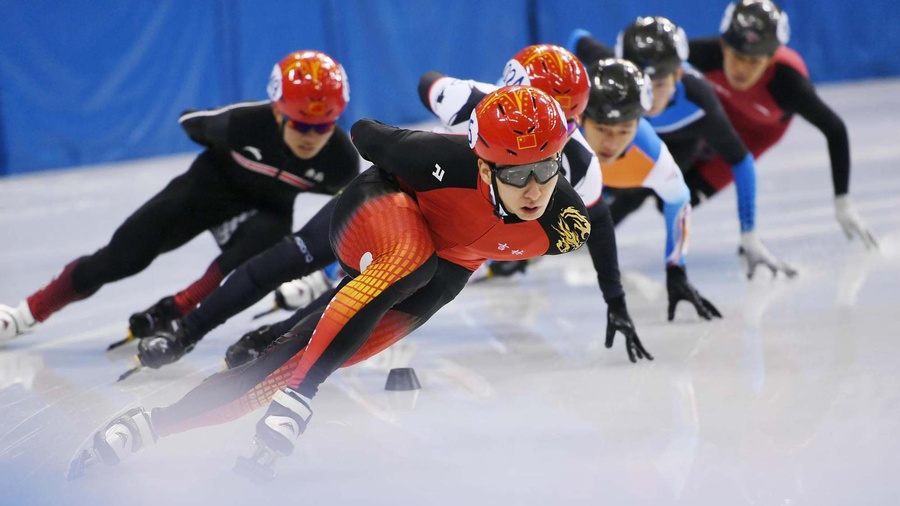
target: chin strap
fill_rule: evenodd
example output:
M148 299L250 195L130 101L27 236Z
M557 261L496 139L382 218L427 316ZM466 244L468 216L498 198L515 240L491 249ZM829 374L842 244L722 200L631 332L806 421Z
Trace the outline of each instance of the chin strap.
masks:
M502 204L497 186L497 181L496 174L492 169L491 174L491 185L492 196L494 200L494 213L498 218L503 219L513 215L506 211ZM547 209L550 209L553 205L558 188L558 184L554 186L552 196L548 202Z
M497 180L495 171L491 170L491 185L492 196L494 200L494 215L501 219L509 215L502 206L502 205L497 186Z

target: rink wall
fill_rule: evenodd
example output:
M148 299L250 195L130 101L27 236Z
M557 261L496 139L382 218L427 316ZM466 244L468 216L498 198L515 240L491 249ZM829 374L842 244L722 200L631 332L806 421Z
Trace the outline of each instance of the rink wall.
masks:
M682 25L690 36L715 35L726 1L697 0L638 0L626 2L574 0L318 0L153 0L105 0L62 2L54 0L0 1L0 175L93 164L195 150L176 122L181 110L265 98L265 87L272 65L291 50L310 48L324 50L344 64L350 77L351 101L343 121L345 126L364 116L395 124L407 124L430 119L415 93L418 75L433 68L452 75L494 82L506 60L523 46L540 41L564 44L572 28L583 27L612 44L619 29L639 15L662 14ZM791 15L793 34L790 45L804 55L815 83L900 75L900 32L895 23L900 17L900 2L889 0L862 2L818 2L783 0L782 5Z

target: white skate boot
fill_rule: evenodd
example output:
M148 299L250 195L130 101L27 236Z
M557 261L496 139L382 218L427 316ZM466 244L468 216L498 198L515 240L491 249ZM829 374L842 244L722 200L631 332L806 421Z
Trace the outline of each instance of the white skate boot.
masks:
M312 411L310 407L311 400L290 388L284 387L274 395L265 415L256 425L255 448L252 457L238 457L234 469L236 473L257 482L270 481L275 475L273 465L278 458L291 455L297 441L306 428L312 416Z
M0 343L26 332L37 326L38 322L36 322L33 316L26 300L22 300L15 308L0 304Z
M334 283L328 278L324 271L316 271L308 276L288 282L284 283L277 288L275 292L276 305L281 309L296 310L305 307L321 295L334 287Z
M143 449L156 443L158 437L152 427L149 413L141 407L130 410L108 424L107 429L96 432L94 436L94 447L103 462L108 465L116 465L131 455Z
M150 414L141 407L130 409L117 417L94 433L76 453L69 465L67 478L71 480L82 476L86 468L101 462L108 466L114 466L143 449L156 443L158 437L151 423Z

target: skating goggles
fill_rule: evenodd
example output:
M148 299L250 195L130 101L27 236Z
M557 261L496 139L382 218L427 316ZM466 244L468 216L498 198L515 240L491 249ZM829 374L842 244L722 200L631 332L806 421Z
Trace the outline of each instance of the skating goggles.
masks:
M555 157L530 164L516 165L491 165L493 171L497 178L505 184L520 188L526 188L529 178L533 175L536 181L540 184L545 184L558 174L561 164L560 156Z
M576 119L571 119L567 121L567 136L571 136L576 129L578 128L578 124Z
M296 131L304 134L309 132L312 130L319 134L324 134L334 129L335 125L335 122L322 123L314 124L301 122L290 118L284 115L282 115L285 122L289 127Z

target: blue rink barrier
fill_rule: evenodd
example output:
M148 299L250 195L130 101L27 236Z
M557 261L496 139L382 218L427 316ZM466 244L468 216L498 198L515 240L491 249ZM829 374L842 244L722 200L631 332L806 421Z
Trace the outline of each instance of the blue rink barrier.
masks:
M346 66L351 86L351 102L341 122L346 127L361 117L372 117L391 124L408 124L431 119L417 97L416 85L420 74L434 68L450 75L495 82L506 60L525 45L540 42L564 44L572 28L586 28L600 39L612 43L618 30L639 15L664 14L683 26L690 36L715 35L726 1L644 0L629 2L570 0L439 1L433 0L206 0L190 1L99 0L91 2L21 1L3 0L0 21L0 176L167 154L199 149L182 132L176 119L183 110L265 98L265 85L273 64L290 51L307 48L324 50ZM892 0L855 3L782 1L792 19L791 46L803 54L815 82L900 75L900 30L882 26L885 20L900 19L900 4Z

